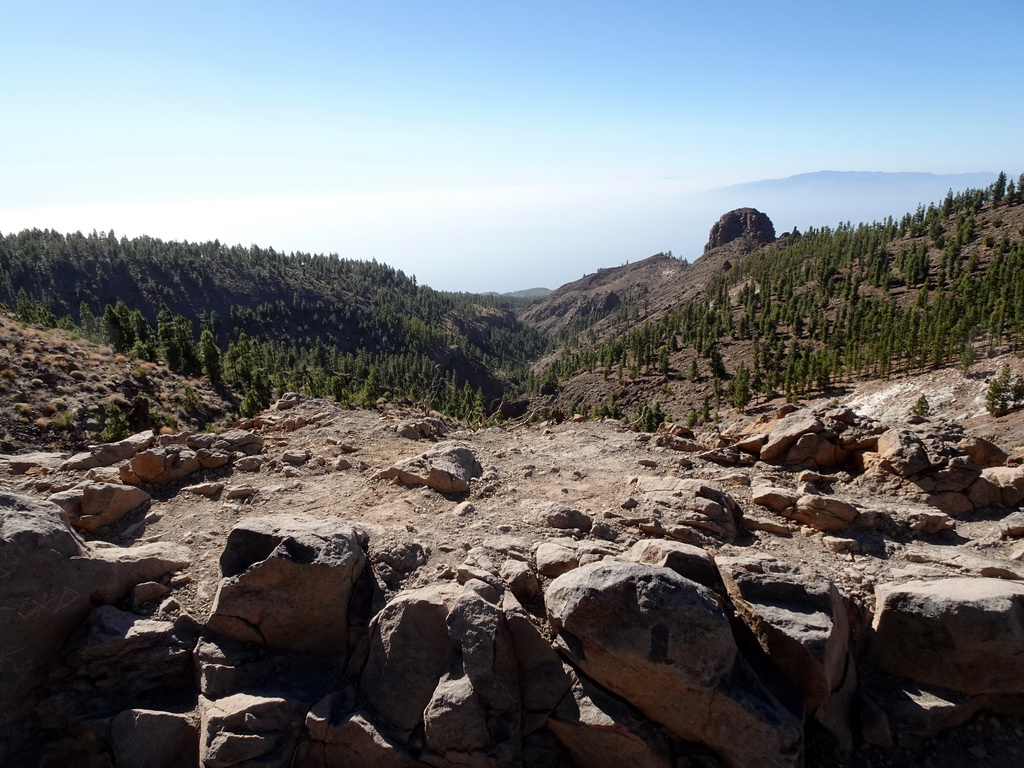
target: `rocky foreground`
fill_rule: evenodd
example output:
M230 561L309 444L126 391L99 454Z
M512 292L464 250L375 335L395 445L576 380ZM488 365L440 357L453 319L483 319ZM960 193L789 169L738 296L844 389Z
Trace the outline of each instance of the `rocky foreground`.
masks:
M1024 473L1020 453L965 434L955 423L919 419L885 424L841 407L778 410L721 432L697 433L669 424L655 435L636 435L615 421L502 426L471 433L414 414L345 411L325 402L287 395L271 410L225 434L138 435L73 456L45 453L0 457L0 764L6 765L145 766L780 766L850 764L1015 765L1024 761Z

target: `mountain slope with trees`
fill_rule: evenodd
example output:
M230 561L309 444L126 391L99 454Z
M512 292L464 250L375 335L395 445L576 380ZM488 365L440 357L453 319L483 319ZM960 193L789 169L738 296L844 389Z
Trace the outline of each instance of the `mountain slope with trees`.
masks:
M168 242L146 237L118 239L113 233L65 234L34 229L0 238L0 297L26 321L67 328L77 326L85 336L110 344L115 352L164 363L173 371L191 375L206 374L215 384L226 383L241 393L243 415L267 406L273 393L291 390L367 405L382 396L404 398L463 417L479 417L489 402L515 390L530 374L527 366L546 346L538 332L518 321L512 311L516 298L438 292L386 265L314 255L208 243Z
M661 282L638 286L638 291L657 291L656 309L643 321L622 313L559 328L556 349L537 371L550 391L558 389L557 406L568 412L626 412L637 416L656 407L692 421L710 420L712 412L725 407L743 408L756 399L781 395L791 399L827 392L838 383L869 377L884 377L950 365L969 367L976 356L1024 350L1024 180L1013 181L1002 174L989 188L948 195L940 203L924 206L898 220L807 230L728 261L712 250L713 265L699 281L686 280L686 270ZM543 328L544 304L566 299L567 286L526 310L523 317Z
M692 264L666 253L587 276L534 300L436 291L383 264L249 247L114 237L113 233L71 234L34 230L0 236L0 298L23 322L67 329L129 357L203 380L242 416L254 413L288 390L370 408L384 397L474 421L544 412L621 417L646 430L671 417L694 424L714 422L720 412L783 396L791 401L830 393L852 382L954 366L967 370L978 357L1024 351L1024 180L1000 176L989 188L962 192L893 220L788 233L761 247L742 238L713 247ZM994 385L990 411L1005 413L1024 403L1023 385L1009 374Z

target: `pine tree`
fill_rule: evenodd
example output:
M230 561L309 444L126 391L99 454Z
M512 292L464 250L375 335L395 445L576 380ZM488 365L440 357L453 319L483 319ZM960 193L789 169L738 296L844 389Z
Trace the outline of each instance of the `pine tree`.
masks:
M932 414L931 408L926 396L922 393L911 409L911 414L920 417L927 417Z
M101 433L101 439L105 442L115 442L123 439L129 436L131 431L127 419L119 406L116 402L110 401L105 408L105 421L103 429Z
M990 383L985 396L986 410L994 416L999 417L1004 415L1009 411L1013 393L1010 378L1010 367L1006 365L997 377L993 379Z
M201 334L199 346L199 355L203 370L214 385L220 384L223 376L222 355L216 343L212 331L206 327Z

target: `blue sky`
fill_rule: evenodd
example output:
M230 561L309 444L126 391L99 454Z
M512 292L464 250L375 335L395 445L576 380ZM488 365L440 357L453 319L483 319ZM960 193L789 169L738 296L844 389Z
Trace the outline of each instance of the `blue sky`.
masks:
M1020 0L864 2L504 2L436 0L362 2L51 2L3 3L5 40L0 52L0 232L33 226L239 242L384 260L441 289L506 290L559 283L667 248L693 258L719 212L697 211L703 189L821 170L964 172L1024 170L1024 86L1018 67L1024 8ZM834 221L775 221L779 229Z

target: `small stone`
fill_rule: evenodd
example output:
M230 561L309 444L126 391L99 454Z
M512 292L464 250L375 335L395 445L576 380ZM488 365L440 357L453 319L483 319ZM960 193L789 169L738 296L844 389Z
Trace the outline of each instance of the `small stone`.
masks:
M186 485L181 489L190 494L196 494L196 496L215 496L220 493L224 486L223 482L200 482L193 485Z
M303 449L290 449L281 454L281 460L287 463L295 465L300 465L306 463L310 457L310 451Z
M160 614L170 614L177 613L180 609L180 604L174 596L169 596L161 603L157 611Z
M158 582L143 582L135 586L132 592L132 607L136 608L151 601L166 596L171 592L170 588Z
M475 506L470 502L461 502L452 509L453 513L457 516L462 517L472 515L476 510Z

